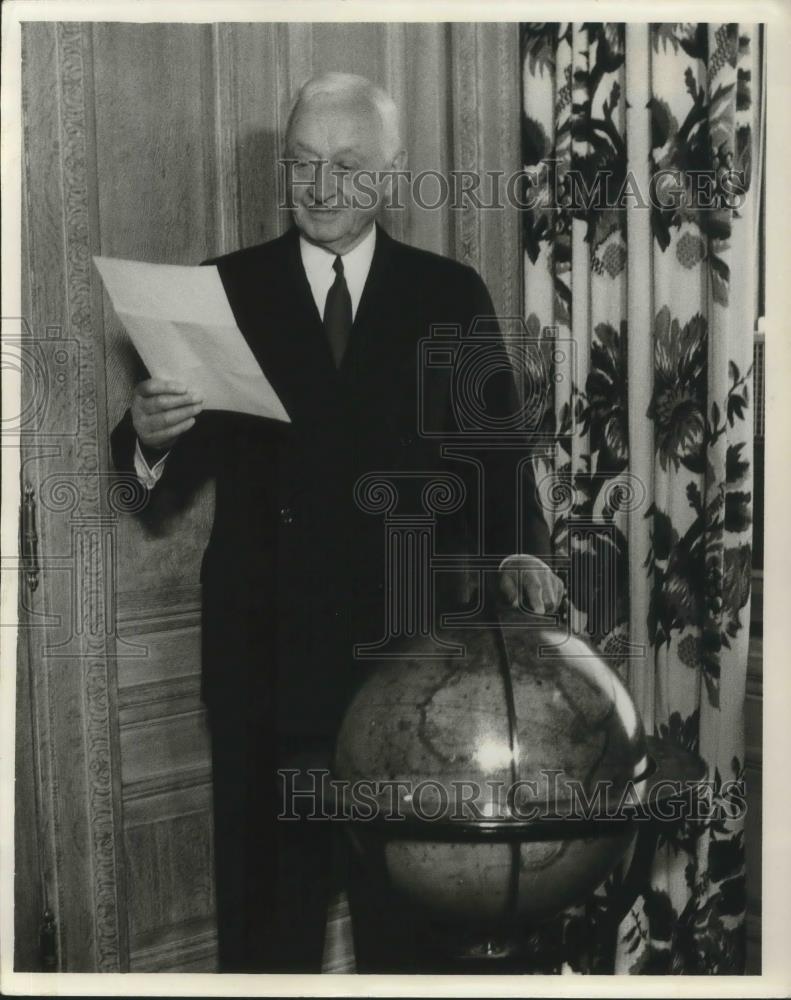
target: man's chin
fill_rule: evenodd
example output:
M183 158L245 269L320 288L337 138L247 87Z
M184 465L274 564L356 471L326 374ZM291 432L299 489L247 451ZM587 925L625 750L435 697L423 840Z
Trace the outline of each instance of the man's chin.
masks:
M331 210L310 210L304 209L296 213L296 221L299 228L310 238L318 240L335 240L343 237L348 226L348 222L343 211Z
M332 252L342 253L359 241L361 233L367 229L368 224L367 219L362 226L357 218L346 211L310 211L302 207L293 213L294 222L304 237L310 242L323 247Z

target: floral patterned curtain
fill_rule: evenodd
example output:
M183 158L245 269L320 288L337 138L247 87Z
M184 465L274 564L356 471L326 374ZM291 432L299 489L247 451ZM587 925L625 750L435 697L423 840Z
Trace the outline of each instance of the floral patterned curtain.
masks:
M569 559L570 612L574 628L592 638L627 679L648 730L701 753L718 797L736 800L744 764L743 718L749 625L752 473L752 360L757 252L759 29L754 25L689 23L651 24L530 23L522 25L523 85L522 136L530 209L523 212L525 313L530 334L547 339L554 362L554 405L546 415L555 448L537 463L553 508L550 514L555 551ZM590 931L605 924L614 889L605 884L587 909L566 914L559 929L565 948L571 969L598 972L737 973L743 971L744 877L743 820L723 818L739 810L727 809L713 820L663 831L648 887L619 926L615 941Z

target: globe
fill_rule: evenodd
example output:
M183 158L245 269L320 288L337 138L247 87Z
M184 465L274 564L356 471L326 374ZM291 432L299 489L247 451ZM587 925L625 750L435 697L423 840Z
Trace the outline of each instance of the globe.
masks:
M499 623L450 630L406 643L401 654L372 668L346 711L338 736L333 772L346 788L365 788L367 808L348 824L356 849L368 858L374 874L421 918L447 930L446 938L467 953L500 947L523 925L543 921L591 893L622 860L636 836L636 825L623 810L624 802L640 805L655 766L639 715L625 685L591 645L580 638L515 614L501 616Z

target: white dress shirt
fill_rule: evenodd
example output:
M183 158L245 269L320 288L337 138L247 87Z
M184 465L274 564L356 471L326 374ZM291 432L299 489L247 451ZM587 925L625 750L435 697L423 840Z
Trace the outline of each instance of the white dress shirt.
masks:
M336 277L333 267L336 254L312 243L300 236L299 241L301 258L319 315L323 318L327 295ZM350 294L353 320L356 315L373 258L376 240L376 228L373 223L362 241L342 256L345 280ZM135 473L140 481L150 491L162 475L167 453L152 466L147 464L138 440L134 458Z
M302 261L319 315L323 318L327 295L336 277L333 267L336 254L312 243L300 236L300 251ZM346 253L341 255L346 283L350 294L353 318L355 318L374 254L376 238L376 228L372 224L370 230L359 244Z

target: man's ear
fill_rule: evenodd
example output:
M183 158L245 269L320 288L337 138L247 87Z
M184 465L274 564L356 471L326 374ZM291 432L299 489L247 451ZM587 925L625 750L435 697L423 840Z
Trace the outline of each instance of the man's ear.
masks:
M397 152L393 158L389 169L395 171L401 171L405 169L407 162L407 150L403 148Z
M397 204L401 201L398 194L400 187L400 181L398 177L398 172L405 170L407 161L407 153L406 149L400 149L392 158L390 162L385 168L386 179L381 191L385 199L391 204L393 203L393 192L395 188L396 194L395 203Z

